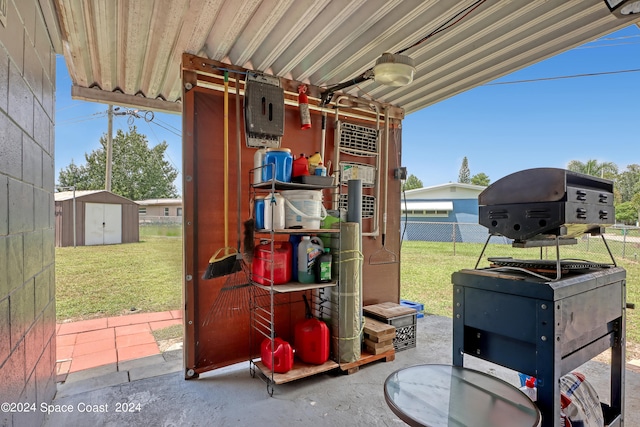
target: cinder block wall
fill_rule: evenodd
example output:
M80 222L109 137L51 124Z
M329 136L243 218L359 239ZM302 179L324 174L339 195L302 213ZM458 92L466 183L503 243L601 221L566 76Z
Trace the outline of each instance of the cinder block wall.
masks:
M56 357L55 334L54 241L54 125L55 81L55 55L38 0L6 0L6 19L0 23L0 402L18 402L34 404L35 413L15 413L0 411L0 426L41 426L45 418L39 405L52 402L55 392L55 365Z

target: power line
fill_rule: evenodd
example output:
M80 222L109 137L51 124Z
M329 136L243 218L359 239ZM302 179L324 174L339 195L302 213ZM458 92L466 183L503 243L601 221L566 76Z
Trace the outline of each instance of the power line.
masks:
M176 128L171 129L172 126L168 124L164 125L162 125L156 120L149 122L146 123L150 123L154 124L159 127L164 129L169 132L179 137L183 136L182 135L182 134L179 130L175 129Z
M172 165L178 172L180 175L181 173L181 172L179 168L178 168L173 160L169 154L168 151L165 151L164 156L165 154L169 161ZM153 134L158 144L160 143L160 140L155 132L152 127L150 123L155 123L153 122L147 122L148 127L149 125L150 130Z
M570 75L561 76L547 77L532 79L519 80L503 82L499 82L487 83L482 86L500 85L515 84L536 82L541 81L549 81L567 79L585 77L589 77L605 75L623 74L625 73L640 72L640 69L629 69L627 70L623 70L593 73L589 73Z
M106 116L107 114L106 110L105 112L99 112L92 114L88 116L82 116L68 119L57 123L57 125L62 125L73 124L91 120Z
M582 49L589 49L605 47L625 46L632 45L640 44L640 42L629 42L625 43L615 43L605 44L593 46L583 46L575 48L575 50Z
M170 128L175 132L177 136L182 136L182 132L181 129L177 128L174 126L157 118L156 117L155 122L161 123L166 126Z

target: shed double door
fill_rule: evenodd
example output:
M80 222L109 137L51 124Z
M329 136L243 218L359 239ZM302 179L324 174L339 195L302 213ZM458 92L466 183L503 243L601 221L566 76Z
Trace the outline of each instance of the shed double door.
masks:
M85 203L85 245L93 245L118 244L122 242L122 205L117 204Z

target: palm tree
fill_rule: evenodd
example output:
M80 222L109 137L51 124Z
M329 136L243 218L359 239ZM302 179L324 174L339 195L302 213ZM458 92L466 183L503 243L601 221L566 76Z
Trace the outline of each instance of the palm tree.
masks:
M618 166L612 162L599 162L595 159L591 159L584 163L577 160L573 160L568 163L567 168L568 170L589 175L614 180L618 174Z

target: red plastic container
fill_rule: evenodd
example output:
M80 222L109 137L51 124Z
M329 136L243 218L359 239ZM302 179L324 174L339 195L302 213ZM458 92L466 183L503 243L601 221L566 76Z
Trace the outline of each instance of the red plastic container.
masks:
M294 328L294 344L297 358L306 363L319 365L325 363L329 357L329 349L330 343L328 326L322 321L312 317L308 302L304 296L307 313L307 319L297 322Z
M264 339L261 345L261 353L262 363L270 370L276 373L285 373L292 369L294 357L293 354L293 350L290 344L279 337L274 337L273 356L272 353L271 341L268 337ZM272 364L272 359L273 361L273 367Z
M309 166L308 159L303 153L299 157L293 160L292 169L292 177L306 176L310 175L309 170Z
M281 242L274 242L274 250L271 254L271 243L257 245L254 250L254 254L252 266L252 280L257 283L267 285L271 285L271 272L273 269L273 285L283 284L291 281L292 269L292 247L290 242L283 241Z

